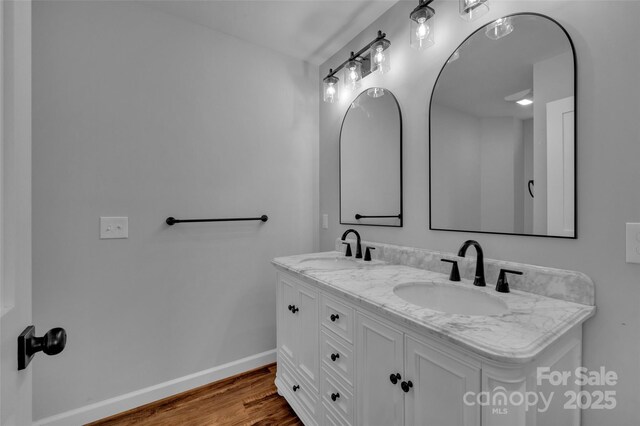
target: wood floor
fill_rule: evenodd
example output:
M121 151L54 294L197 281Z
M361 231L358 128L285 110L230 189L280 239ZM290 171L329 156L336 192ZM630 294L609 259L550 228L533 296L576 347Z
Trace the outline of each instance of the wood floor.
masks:
M278 395L274 384L276 368L275 363L254 370L142 406L90 424L90 426L114 426L143 425L166 426L182 425L193 426L218 425L303 425L284 399Z

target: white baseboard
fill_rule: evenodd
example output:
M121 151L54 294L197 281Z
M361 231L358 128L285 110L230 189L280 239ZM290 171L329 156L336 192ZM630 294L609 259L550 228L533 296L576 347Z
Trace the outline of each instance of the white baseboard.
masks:
M192 374L142 389L52 416L34 421L33 426L69 426L82 425L94 421L174 395L200 386L238 374L276 361L276 349L268 351L234 361Z

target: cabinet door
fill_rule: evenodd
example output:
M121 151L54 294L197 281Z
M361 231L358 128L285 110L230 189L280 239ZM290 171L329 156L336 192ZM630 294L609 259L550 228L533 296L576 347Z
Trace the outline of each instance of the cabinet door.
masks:
M298 327L295 332L295 346L297 353L297 363L298 371L317 391L319 386L319 317L318 312L319 302L318 293L303 286L299 286L298 291L298 295L299 311L295 314Z
M297 354L295 353L296 337L296 315L287 308L291 305L298 305L298 285L288 277L284 275L279 275L278 292L278 319L277 330L278 348L279 356L281 356L291 363L291 367L296 365L295 358Z
M463 398L466 392L473 392L474 398L480 391L480 368L468 363L463 362L449 356L443 351L432 348L409 336L405 336L405 372L406 380L411 380L414 386L405 396L405 417L407 425L440 426L475 426L480 425L480 410L478 405L470 406L465 404Z
M396 330L372 318L358 313L356 329L356 371L357 375L356 398L356 423L360 425L383 425L388 426L403 425L404 408L403 393L400 387L400 382L394 385L390 380L390 374L401 374L404 380L403 363L403 334Z

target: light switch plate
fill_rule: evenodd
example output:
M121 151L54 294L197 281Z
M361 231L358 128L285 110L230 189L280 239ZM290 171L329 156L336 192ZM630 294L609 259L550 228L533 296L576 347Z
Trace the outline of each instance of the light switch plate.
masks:
M626 263L640 263L640 223L626 223Z
M322 229L328 229L328 214L322 214Z
M128 217L100 217L100 239L119 239L128 238Z

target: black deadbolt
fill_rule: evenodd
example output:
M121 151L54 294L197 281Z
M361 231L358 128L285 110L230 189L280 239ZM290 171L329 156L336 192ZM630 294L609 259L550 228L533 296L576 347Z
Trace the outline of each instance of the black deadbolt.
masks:
M50 356L59 354L65 348L67 338L66 331L62 328L54 328L48 331L43 337L35 337L35 326L28 326L21 334L18 338L18 370L22 370L26 368L35 354L40 351Z

